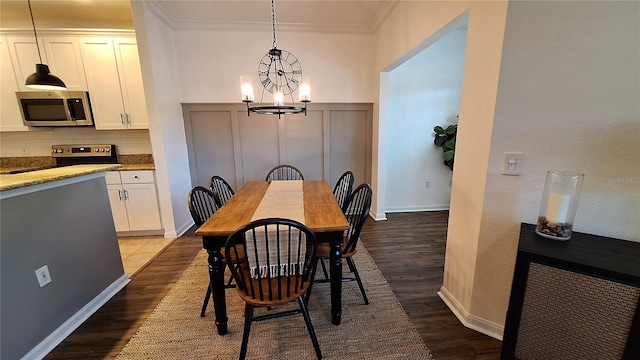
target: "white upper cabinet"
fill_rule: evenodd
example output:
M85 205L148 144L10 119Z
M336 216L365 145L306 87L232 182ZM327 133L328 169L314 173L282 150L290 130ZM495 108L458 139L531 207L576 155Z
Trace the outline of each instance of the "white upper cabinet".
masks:
M28 76L32 74L36 71L36 64L41 63L34 37L32 36L12 36L7 37L8 49L18 85L20 91L34 91L25 86L25 82ZM42 63L47 64L47 60L46 55L43 50L44 46L41 39L39 39L40 45L40 54L42 57Z
M125 129L148 129L148 122L137 45L134 38L105 38L90 37L81 39L81 52L91 100L96 129L102 130Z
M40 56L42 57L42 63L47 64L51 73L63 80L67 86L68 90L79 91L87 91L85 74L80 53L79 43L76 37L69 36L59 37L53 37L47 36L39 38L40 48L40 55L39 57L34 36L12 36L7 38L9 47L9 51L16 76L19 81L19 90L24 91L34 91L25 86L25 82L27 77L35 72L36 68L36 64L40 63Z
M28 131L28 127L23 125L22 119L15 93L19 88L17 80L14 73L10 56L8 43L6 38L0 36L0 84L1 88L0 97L0 131Z
M44 48L51 73L63 80L68 90L75 91L87 91L87 86L84 68L80 52L79 42L77 38L68 36L62 37L50 37L48 36L43 38L45 48Z

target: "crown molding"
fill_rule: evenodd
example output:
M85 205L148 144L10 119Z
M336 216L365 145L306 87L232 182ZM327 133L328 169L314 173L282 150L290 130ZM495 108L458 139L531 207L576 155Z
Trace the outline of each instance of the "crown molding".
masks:
M158 18L171 28L179 30L203 30L226 31L271 31L273 25L269 22L211 21L200 21L178 20L170 14L154 0L145 0L144 3L150 11L154 13ZM371 23L366 25L323 24L309 24L278 22L277 27L278 31L294 32L339 33L373 34L397 4L399 0L390 0L385 2Z

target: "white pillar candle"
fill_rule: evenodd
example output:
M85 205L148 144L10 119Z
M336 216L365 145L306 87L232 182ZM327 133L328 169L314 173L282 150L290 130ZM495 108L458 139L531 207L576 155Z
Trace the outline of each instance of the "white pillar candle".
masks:
M568 215L570 202L570 196L551 193L549 196L546 217L547 221L553 223L565 223Z

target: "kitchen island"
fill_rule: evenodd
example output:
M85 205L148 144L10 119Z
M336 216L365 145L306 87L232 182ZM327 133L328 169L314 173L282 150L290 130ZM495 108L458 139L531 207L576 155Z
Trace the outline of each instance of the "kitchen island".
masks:
M104 179L107 170L118 170L119 165L77 165L9 175L0 175L0 293L1 341L0 359L42 358L85 320L127 284L129 280L124 272ZM35 271L47 265L50 282L41 287Z

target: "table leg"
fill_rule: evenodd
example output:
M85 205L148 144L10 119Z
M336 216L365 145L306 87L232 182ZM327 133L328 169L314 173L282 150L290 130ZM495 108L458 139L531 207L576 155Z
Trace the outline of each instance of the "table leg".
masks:
M228 318L226 312L226 305L224 279L224 272L225 268L222 260L223 258L219 247L216 247L211 250L207 250L209 257L208 256L210 284L212 288L215 317L215 321L219 335L223 335L227 333L227 328Z
M339 237L339 241L332 241L330 244L331 248L330 257L330 267L331 305L332 323L335 325L339 325L341 321L341 310L342 270L342 261L341 257L342 253L341 249L342 235L340 232Z

